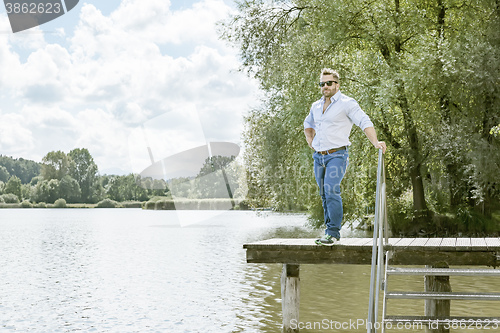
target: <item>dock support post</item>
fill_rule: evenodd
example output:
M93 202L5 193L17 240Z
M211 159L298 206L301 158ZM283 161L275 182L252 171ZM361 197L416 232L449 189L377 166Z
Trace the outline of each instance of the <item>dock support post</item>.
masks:
M300 296L299 271L300 265L296 264L283 264L283 268L281 278L282 309L283 317L283 333L298 333L299 313Z
M450 310L451 300L435 300L429 299L425 301L425 315L435 317L450 317ZM449 276L424 276L425 286L425 291L440 292L452 292L449 277ZM426 328L426 332L431 333L449 333L450 329L445 329L443 325L437 325L436 323L432 323ZM425 267L442 268L449 268L448 264L444 262Z

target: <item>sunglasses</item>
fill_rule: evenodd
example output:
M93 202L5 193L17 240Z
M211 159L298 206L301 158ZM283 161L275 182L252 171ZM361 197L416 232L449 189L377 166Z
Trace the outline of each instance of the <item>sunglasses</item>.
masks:
M319 86L322 87L326 84L328 86L332 86L333 83L337 83L336 84L339 82L335 81L328 81L324 82L319 82Z

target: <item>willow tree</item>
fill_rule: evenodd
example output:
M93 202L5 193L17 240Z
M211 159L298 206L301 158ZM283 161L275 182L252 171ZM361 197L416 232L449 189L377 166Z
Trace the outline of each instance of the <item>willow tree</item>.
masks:
M381 138L390 144L387 156L391 195L397 196L409 189L412 195L414 217L426 220L430 196L428 186L445 177L450 194L455 192L461 178L454 175L454 169L475 164L470 155L471 144L461 152L466 159L454 161L437 155L453 154L457 149L447 150L457 136L441 139L444 126L456 126L455 131L463 130L465 125L483 118L483 124L467 129L480 136L498 123L498 67L481 68L465 59L457 59L465 47L472 48L471 40L479 41L483 50L489 50L488 55L498 56L494 25L498 20L498 0L469 0L409 1L357 0L349 1L299 0L277 1L251 0L239 2L238 12L223 25L223 37L239 47L242 60L242 69L258 79L267 96L261 108L250 113L247 119L246 141L251 183L266 194L260 197L287 207L287 192L277 191L278 185L288 185L288 193L310 206L315 200L309 191L301 191L302 187L313 188L312 171L298 174L298 182L290 180L290 172L276 173L279 168L306 170L311 163L308 148L302 136L302 122L312 102L320 96L316 85L321 67L335 67L341 74L341 90L356 98L374 122ZM374 188L373 155L368 153L368 145L359 130L352 135L351 165L344 182L344 195L347 213L360 213L361 207L372 202ZM477 82L475 89L463 84L468 78L489 74L491 83L481 85L486 91L487 98ZM474 55L484 62L480 51L475 50ZM474 30L461 35L465 26ZM482 111L472 112L478 105ZM491 177L487 177L491 193ZM490 145L497 144L488 137ZM433 152L441 146L440 154Z
M491 217L492 206L498 206L500 184L497 176L500 172L500 142L496 139L491 129L500 122L500 58L500 0L474 1L453 1L439 0L420 3L420 10L432 29L422 38L422 57L415 59L415 72L422 80L420 91L416 96L422 108L428 111L425 126L431 130L424 148L427 159L428 178L433 178L431 183L438 184L432 194L436 196L444 196L446 205L453 210L463 207L474 207L480 210L482 214Z

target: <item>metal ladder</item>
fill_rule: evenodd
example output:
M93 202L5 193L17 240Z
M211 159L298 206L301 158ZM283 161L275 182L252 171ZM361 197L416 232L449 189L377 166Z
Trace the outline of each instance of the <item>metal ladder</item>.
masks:
M384 333L388 323L417 323L428 324L432 322L440 324L445 324L454 322L467 322L471 320L484 323L488 321L492 322L497 321L500 326L500 317L457 317L449 316L445 317L423 316L387 316L387 299L441 300L463 300L500 301L500 293L439 292L418 292L388 291L388 276L398 275L447 276L500 276L500 270L492 269L421 268L400 268L388 266L392 254L389 250L384 253L384 245L388 245L388 226L387 217L385 172L383 154L379 149L377 177L375 215L373 241L371 273L369 303L367 327L367 333L375 333L379 330ZM379 297L381 289L384 292L382 318L381 322L377 326Z
M383 152L379 148L377 175L375 214L373 240L371 269L370 292L369 300L368 319L366 325L368 333L377 333L378 308L380 292L383 284L384 252L384 244L388 244L388 227L386 201L386 191L385 172Z
M387 265L392 254L387 250L386 255L385 277L383 285L384 295L382 322L382 332L384 332L388 324L407 323L435 324L436 329L441 325L461 327L461 325L472 325L475 329L481 327L489 329L485 323L496 323L495 328L500 324L500 317L457 316L387 316L387 299L393 299L436 300L469 300L492 301L500 301L500 293L482 293L445 291L441 292L426 291L422 292L408 291L389 291L388 284L388 280L389 276L408 276L412 275L429 276L500 276L500 270L492 269L442 268L407 268L391 267Z

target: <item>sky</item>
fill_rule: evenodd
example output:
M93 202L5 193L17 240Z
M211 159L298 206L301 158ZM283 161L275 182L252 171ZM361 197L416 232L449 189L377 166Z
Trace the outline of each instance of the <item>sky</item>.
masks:
M257 83L237 71L240 64L237 49L220 40L216 23L227 18L236 7L232 0L80 0L76 7L62 16L41 26L13 34L4 6L0 3L0 154L40 162L48 152L60 150L66 153L76 148L87 148L97 164L101 174L117 174L140 173L154 162L211 142L228 142L242 145L243 115L258 103L259 92Z

